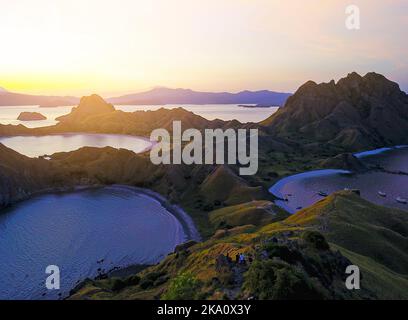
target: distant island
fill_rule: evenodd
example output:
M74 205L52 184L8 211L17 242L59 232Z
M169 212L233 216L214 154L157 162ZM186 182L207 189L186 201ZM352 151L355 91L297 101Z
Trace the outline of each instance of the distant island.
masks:
M239 104L238 106L244 108L267 108L276 107L278 106L270 105L264 105L260 104L252 105Z
M35 112L21 112L17 119L17 120L24 121L33 121L46 120L47 118L43 115L41 113Z
M56 103L48 102L42 104L41 105L40 103L39 108L54 108L62 106Z

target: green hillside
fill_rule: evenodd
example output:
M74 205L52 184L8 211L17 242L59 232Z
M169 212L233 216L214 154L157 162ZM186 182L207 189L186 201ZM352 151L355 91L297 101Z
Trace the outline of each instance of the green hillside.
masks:
M217 227L229 226L233 227L245 225L251 225L260 226L281 220L288 216L286 212L269 201L252 201L247 203L227 207L210 212L209 217L212 224Z
M351 192L341 192L331 195L326 199L283 220L260 227L248 226L237 227L240 231L218 232L213 238L183 250L177 250L158 265L148 268L137 275L139 282L133 285L131 278L89 281L72 295L71 299L153 299L166 298L175 294L174 289L179 283L194 285L194 296L189 298L203 299L229 299L253 297L263 299L408 299L407 256L407 237L408 219L406 213L398 210L379 207L368 202ZM362 275L362 290L352 291L345 289L345 267L353 263L360 267ZM251 204L214 211L211 215L214 220L242 210L251 210ZM243 266L228 261L226 256L235 257L236 253L243 253L254 258L253 262ZM122 286L120 290L115 289L118 281Z

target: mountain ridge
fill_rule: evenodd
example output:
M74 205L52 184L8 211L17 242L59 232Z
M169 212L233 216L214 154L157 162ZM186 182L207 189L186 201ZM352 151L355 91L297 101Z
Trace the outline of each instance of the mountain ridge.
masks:
M297 90L293 96L289 97L284 107L260 124L268 128L270 133L279 136L304 142L327 143L352 150L363 149L367 147L378 147L408 143L408 138L405 133L408 129L408 95L400 89L398 84L389 80L382 75L372 72L362 76L354 72L336 82L333 80L327 83L318 84L313 81L308 81Z

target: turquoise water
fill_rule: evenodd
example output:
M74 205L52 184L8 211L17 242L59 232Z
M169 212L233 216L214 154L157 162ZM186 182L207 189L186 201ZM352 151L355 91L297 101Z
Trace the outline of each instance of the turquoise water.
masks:
M157 262L173 251L176 245L185 241L187 237L180 222L154 198L127 187L115 186L67 193L43 195L20 203L0 212L0 299L55 299L66 296L79 280L96 276L99 268L105 272L115 267L123 267L133 264L151 264ZM61 273L61 290L48 290L45 286L46 275L45 270L48 265L58 265Z

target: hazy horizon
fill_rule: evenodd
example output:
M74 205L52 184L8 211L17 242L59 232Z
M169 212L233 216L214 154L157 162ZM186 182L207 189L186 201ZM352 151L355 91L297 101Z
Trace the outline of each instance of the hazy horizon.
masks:
M93 92L91 89L88 94L80 95L60 94L57 96L70 96L80 98L78 97L89 95L96 94L100 96L105 99L113 98L123 96L134 94L142 93L157 89L183 90L191 90L196 92L221 93L231 93L235 94L243 92L249 89L244 89L237 91L228 91L220 89L215 91L203 90L196 90L193 88L174 88L163 86L154 86L148 88L136 90L130 90L125 92L108 94L102 94L98 92ZM316 81L313 79L305 79L296 89L290 92L286 91L286 92L274 90L273 88L268 88L248 90L252 92L263 91L268 91L280 93L294 94L300 86L309 81ZM28 94L30 93L24 92L20 92L12 91L0 86L0 92L3 90L10 93ZM328 83L333 80L337 83L339 79L346 77L347 75L346 73L344 76L337 79L332 79L320 82L316 83ZM401 87L400 83L396 82L400 85L401 90L408 94L408 90ZM39 92L40 93L34 93L34 95L42 95L46 96L46 93L43 94ZM360 74L360 76L365 76L365 74ZM354 72L353 70L347 74ZM390 79L388 80L394 81Z
M374 71L400 84L402 90L408 92L408 65L405 60L408 50L406 42L401 41L408 26L408 2L401 0L384 1L356 0L352 2L361 8L361 30L350 31L345 28L345 9L350 1L338 0L334 3L321 0L292 0L284 3L276 0L211 0L201 3L184 0L167 1L163 0L142 1L118 0L114 1L44 0L35 1L21 0L17 1L3 1L0 16L0 36L5 46L0 55L0 86L10 91L31 94L80 96L95 93L108 97L145 91L155 87L181 88L211 92L230 92L268 90L283 92L293 92L306 81L325 82L342 78L354 70L362 75Z

